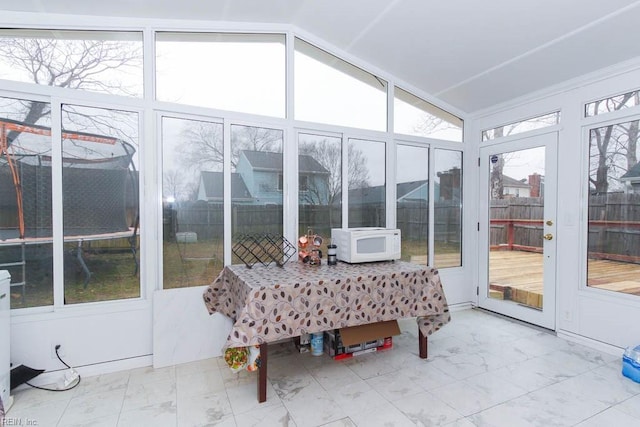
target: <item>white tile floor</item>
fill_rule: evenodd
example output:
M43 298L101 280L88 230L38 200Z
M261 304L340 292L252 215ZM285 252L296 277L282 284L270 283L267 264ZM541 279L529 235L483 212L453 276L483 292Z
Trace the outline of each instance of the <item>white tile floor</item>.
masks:
M417 328L414 321L401 321L402 335L393 338L394 349L342 361L296 353L291 343L270 347L268 401L262 404L256 403L256 373L232 374L220 358L160 369L144 368L83 379L79 387L69 392L57 393L28 389L15 391L15 405L7 415L11 422L22 421L21 425L56 426L361 426L575 426L640 426L640 385L622 376L620 358L562 340L549 333L476 310L452 312L452 322L430 338L428 361L418 359Z

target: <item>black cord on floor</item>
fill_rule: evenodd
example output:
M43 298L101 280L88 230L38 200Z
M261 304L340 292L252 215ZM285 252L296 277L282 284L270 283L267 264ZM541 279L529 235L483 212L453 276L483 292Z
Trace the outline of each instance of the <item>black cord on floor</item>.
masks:
M28 382L24 382L26 384L33 388L46 391L62 392L71 390L79 385L81 381L81 377L78 373L78 376L77 380L73 386L67 388L61 389L55 389L37 386L33 385ZM55 353L60 362L64 365L69 369L74 369L65 362L62 359L59 355L58 350L59 350L58 345L55 349Z

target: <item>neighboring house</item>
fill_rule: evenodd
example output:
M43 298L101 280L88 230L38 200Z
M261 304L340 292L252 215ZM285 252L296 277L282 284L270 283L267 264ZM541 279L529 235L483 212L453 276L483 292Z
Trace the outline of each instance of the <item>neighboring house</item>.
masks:
M283 158L282 153L243 150L240 153L236 169L236 173L240 175L256 204L282 204L283 178ZM323 167L319 162L309 155L300 155L298 163L299 177L299 204L327 204L329 196L329 182L330 172Z
M625 184L625 193L634 194L640 194L640 162L637 163L624 174L619 180Z
M219 204L223 203L223 172L216 172L202 171L198 187L197 200L202 200L210 203ZM243 203L248 204L253 203L253 198L240 174L236 173L231 173L231 197L232 203Z
M283 176L282 168L283 162L282 153L242 150L239 156L236 172L231 174L231 198L234 203L257 204L282 204ZM299 155L299 204L328 204L329 190L328 186L330 174L321 164L312 157L307 155ZM198 187L197 199L206 201L210 203L223 203L223 177L222 172L216 172L202 171Z
M526 179L519 180L503 175L502 181L503 185L503 195L505 198L512 197L531 197L531 190L530 186L526 181Z

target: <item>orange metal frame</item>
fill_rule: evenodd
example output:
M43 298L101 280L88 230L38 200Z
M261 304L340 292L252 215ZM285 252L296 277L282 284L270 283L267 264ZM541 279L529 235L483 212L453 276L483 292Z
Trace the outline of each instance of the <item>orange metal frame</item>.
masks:
M7 160L11 173L14 186L16 190L16 199L18 211L19 229L19 233L20 239L24 239L25 228L22 191L20 179L12 152L10 148L7 135L11 131L47 136L51 136L51 129L43 127L26 125L9 121L0 120L1 133L0 136L0 157L5 156ZM83 141L87 141L113 145L117 142L116 138L88 134L62 131L62 139L71 139Z

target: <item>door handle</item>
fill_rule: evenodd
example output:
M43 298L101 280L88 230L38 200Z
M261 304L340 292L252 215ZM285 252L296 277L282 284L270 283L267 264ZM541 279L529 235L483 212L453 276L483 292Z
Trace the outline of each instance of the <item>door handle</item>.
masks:
M552 240L553 238L553 234L549 233L548 233L543 236L543 238L546 240Z

